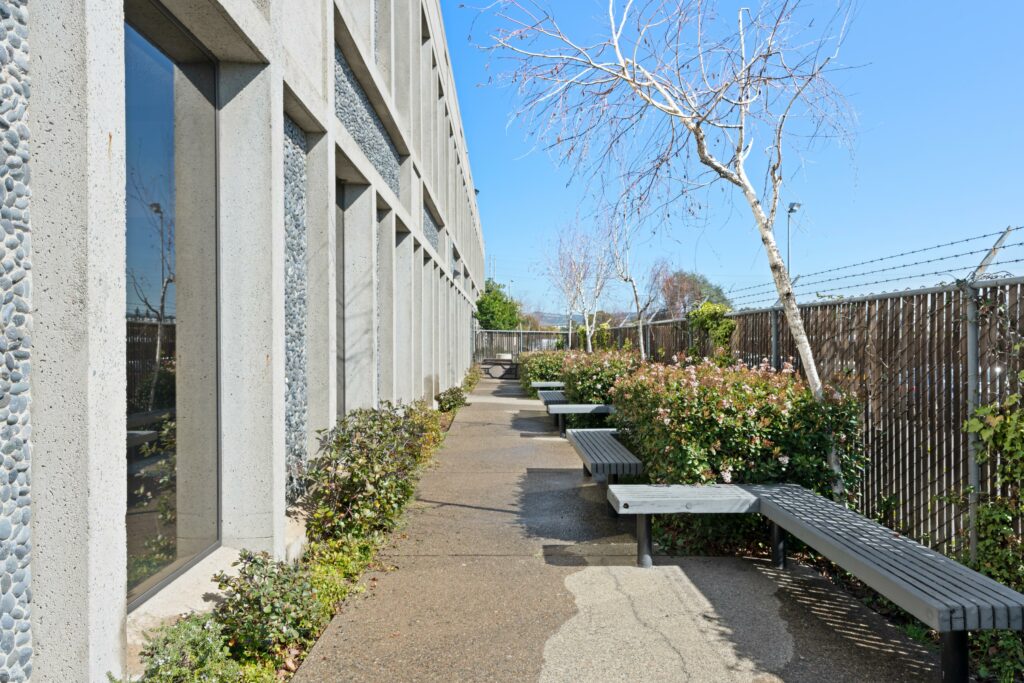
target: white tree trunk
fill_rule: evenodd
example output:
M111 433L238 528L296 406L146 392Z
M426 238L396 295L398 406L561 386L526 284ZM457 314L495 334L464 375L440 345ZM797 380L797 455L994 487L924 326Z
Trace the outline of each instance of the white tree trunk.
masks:
M638 344L638 348L641 360L646 360L647 357L645 348L644 335L643 312L637 287L634 280L630 280L637 316Z

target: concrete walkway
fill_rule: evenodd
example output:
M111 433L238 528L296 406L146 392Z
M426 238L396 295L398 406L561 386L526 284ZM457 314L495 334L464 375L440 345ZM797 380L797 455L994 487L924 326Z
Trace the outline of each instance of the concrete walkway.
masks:
M633 524L610 513L601 486L583 476L573 449L555 433L540 403L526 399L516 383L485 380L459 415L434 466L424 474L404 530L381 558L391 570L367 576L368 591L351 599L310 654L294 680L298 683L333 681L852 681L936 680L938 658L806 568L777 572L761 561L735 558L659 558L653 570L636 569Z

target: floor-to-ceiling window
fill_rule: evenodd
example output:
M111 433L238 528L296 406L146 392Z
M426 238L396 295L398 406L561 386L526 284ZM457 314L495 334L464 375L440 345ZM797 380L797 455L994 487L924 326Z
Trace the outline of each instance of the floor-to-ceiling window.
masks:
M216 232L216 65L164 11L150 0L129 0L126 4L125 54L127 171L126 318L128 504L126 513L129 604L136 604L175 573L217 545L219 534L219 469L218 462Z

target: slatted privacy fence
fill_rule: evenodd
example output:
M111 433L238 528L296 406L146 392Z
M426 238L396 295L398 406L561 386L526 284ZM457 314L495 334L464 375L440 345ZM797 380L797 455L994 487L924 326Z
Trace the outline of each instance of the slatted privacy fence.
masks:
M138 397L144 394L143 387L148 385L157 366L156 349L158 324L154 321L127 319L126 324L126 364L127 396ZM176 325L174 321L163 322L161 333L161 359L166 361L175 358Z

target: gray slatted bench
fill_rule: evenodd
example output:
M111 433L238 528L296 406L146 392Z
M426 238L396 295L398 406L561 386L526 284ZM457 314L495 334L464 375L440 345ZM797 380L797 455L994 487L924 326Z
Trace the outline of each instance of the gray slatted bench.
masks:
M547 409L552 405L564 404L569 403L563 391L559 390L541 390L537 392L539 398ZM554 423L557 428L559 425L559 420L557 416L554 416Z
M789 533L940 633L942 648L942 681L969 681L967 630L994 629L1024 630L1024 596L959 563L796 484L734 486L609 486L608 499L619 514L637 514L638 566L652 566L651 515L679 513L760 513L771 522L772 561L779 569L785 567L785 532Z
M555 416L557 421L560 435L564 436L566 432L565 427L565 416L570 414L589 415L606 415L614 413L614 409L611 405L599 404L579 404L566 403L562 404L552 404L547 406L547 410L550 415Z
M758 497L738 486L729 485L613 485L608 488L608 500L618 514L637 514L637 566L648 568L652 566L653 544L651 536L651 516L657 514L709 514L754 513L759 511Z
M536 381L531 383L531 388L536 389L564 389L565 384L561 381Z
M586 477L592 474L604 475L609 483L617 483L619 475L635 476L643 473L643 464L615 437L616 429L569 429L566 433L568 439L583 462L583 470Z

